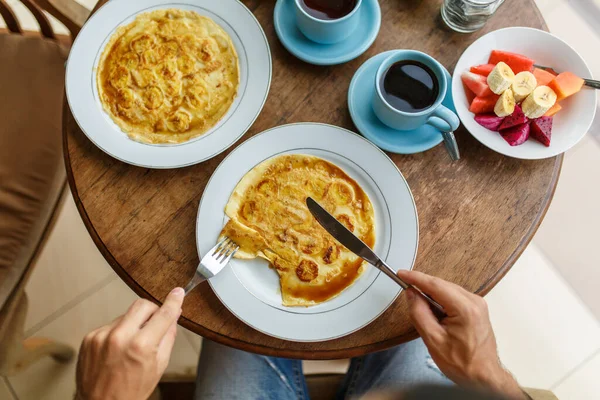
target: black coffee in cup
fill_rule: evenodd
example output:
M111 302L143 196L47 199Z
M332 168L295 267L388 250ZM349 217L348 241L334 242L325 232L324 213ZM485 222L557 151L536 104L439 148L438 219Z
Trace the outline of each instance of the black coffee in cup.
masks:
M418 112L426 109L433 105L438 98L439 90L439 85L436 77L433 71L426 65L420 62L411 60L403 60L392 64L382 77L380 84L381 90L383 97L391 106L400 111L411 113Z
M357 0L299 0L302 7L309 15L318 19L327 20L333 20L342 18L352 12L357 4Z

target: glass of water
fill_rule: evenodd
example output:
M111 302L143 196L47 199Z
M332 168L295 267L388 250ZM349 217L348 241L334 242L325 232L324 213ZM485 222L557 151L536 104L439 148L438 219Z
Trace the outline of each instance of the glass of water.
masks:
M444 21L449 27L455 31L463 33L471 33L481 28L503 2L505 0L444 0L441 10L441 15Z

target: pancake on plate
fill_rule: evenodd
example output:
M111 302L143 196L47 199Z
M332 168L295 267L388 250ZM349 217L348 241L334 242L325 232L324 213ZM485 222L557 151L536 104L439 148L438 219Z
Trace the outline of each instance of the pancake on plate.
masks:
M269 261L279 274L283 306L309 306L319 304L336 296L353 283L364 272L363 261L340 244L322 228L307 208L305 201L308 196L313 198L368 245L372 248L375 242L373 206L362 188L339 167L318 157L307 155L281 155L262 162L249 171L236 186L225 208L225 213L230 218L219 236L228 236L241 246L235 258L246 259L261 257Z
M239 69L237 53L229 35L211 19L193 11L174 9L163 9L140 14L133 22L116 30L105 47L98 64L97 79L98 94L104 109L118 126L134 140L146 143L181 143L204 133L214 126L228 111L236 96L239 83Z

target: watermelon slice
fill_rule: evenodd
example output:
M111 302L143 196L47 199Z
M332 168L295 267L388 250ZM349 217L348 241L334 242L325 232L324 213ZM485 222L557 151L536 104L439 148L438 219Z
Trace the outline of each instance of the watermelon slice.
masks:
M580 91L584 83L584 80L576 75L570 72L562 72L553 79L547 86L554 90L557 95L557 102L576 93Z
M495 66L494 64L483 64L479 65L473 66L470 68L470 72L484 76L488 76Z
M476 96L474 92L469 89L463 82L463 86L467 100L468 103L471 104L473 100Z
M461 76L463 83L479 97L485 97L493 94L489 87L487 83L487 78L481 75L466 71Z
M544 116L536 119L531 122L530 127L530 133L532 137L547 147L550 146L553 118Z
M538 86L545 86L555 78L555 75L545 70L537 68L534 68L533 73L536 79L537 85Z
M499 128L502 123L504 118L496 116L494 113L487 113L485 114L479 114L474 117L475 121L482 126L490 130L498 132Z
M505 140L507 141L510 146L517 146L522 144L529 138L530 132L530 127L528 123L523 124L519 125L500 131L500 133Z
M528 118L524 114L520 106L516 105L513 113L505 117L502 123L499 128L499 130L502 130L510 128L514 126L520 125L528 122Z
M499 97L498 95L492 95L485 97L478 97L480 96L474 98L470 105L469 110L475 114L480 114L492 112L496 103Z
M492 64L496 64L500 62L506 63L513 71L516 74L523 71L533 71L534 60L522 55L510 52L499 50L492 50L488 63Z

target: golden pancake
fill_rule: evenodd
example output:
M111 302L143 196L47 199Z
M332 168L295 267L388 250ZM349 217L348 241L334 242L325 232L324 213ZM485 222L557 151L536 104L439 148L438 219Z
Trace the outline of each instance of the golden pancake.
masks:
M373 207L367 195L360 186L341 169L328 161L310 155L283 155L266 160L249 171L236 186L225 208L225 213L230 218L219 237L228 236L241 246L235 258L248 259L259 257L266 258L279 274L283 303L287 306L308 306L315 305L335 297L354 282L364 272L363 261L332 238L319 224L307 208L305 201L308 196L313 198L368 245L372 247L375 241Z
M188 10L166 9L139 14L132 23L118 29L110 39L101 56L97 73L97 83L100 100L105 110L117 125L133 139L145 143L180 143L203 134L211 128L226 114L234 100L239 84L239 70L237 53L229 35L211 19Z

